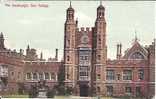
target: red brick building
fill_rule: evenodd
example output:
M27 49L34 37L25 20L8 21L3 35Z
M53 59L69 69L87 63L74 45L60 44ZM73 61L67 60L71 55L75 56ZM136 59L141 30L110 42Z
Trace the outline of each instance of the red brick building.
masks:
M101 3L97 10L97 15L94 27L88 28L89 27L83 28L85 27L78 28L78 20L75 20L74 15L74 8L71 6L67 9L66 16L64 36L64 61L58 61L58 51L56 48L56 54L55 58L51 58L47 60L43 60L41 52L40 59L38 56L35 49L31 48L28 46L26 50L26 55L23 54L24 50L20 49L20 52L16 52L16 50L11 50L6 48L4 44L4 38L1 32L0 39L0 93L14 93L18 91L19 87L19 83L24 83L24 86L29 89L31 85L40 80L43 79L47 81L47 85L51 88L58 83L58 73L60 72L60 68L65 68L65 85L74 88L73 95L88 96L94 95L109 96L124 96L128 95L137 96L155 96L155 40L151 45L147 46L141 46L136 37L132 45L129 49L125 51L124 55L122 55L122 45L117 43L117 54L115 60L111 60L107 58L106 32L105 9Z
M131 47L122 55L122 45L117 43L117 51L116 60L107 59L106 31L105 9L101 3L97 9L97 15L94 27L88 28L90 27L84 27L78 28L78 20L74 20L74 9L71 5L67 10L66 15L64 41L64 59L65 75L65 79L66 85L74 88L74 94L82 96L86 96L96 94L96 95L113 96L124 96L128 95L137 96L153 96L155 91L154 92L155 72L155 41L150 45L145 47L140 44L136 37Z

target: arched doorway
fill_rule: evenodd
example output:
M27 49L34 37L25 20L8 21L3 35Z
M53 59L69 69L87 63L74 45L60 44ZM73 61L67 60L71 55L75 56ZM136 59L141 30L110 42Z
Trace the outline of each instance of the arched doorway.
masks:
M89 86L87 84L83 84L81 85L80 83L80 96L85 97L89 96L88 95L89 90Z

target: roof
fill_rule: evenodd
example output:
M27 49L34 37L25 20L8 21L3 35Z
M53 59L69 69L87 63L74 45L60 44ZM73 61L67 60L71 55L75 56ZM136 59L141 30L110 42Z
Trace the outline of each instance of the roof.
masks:
M125 53L125 55L121 58L124 59L129 59L131 56L132 55L137 52L141 54L142 56L143 54L144 59L147 59L148 53L147 49L146 49L141 45L140 44L138 41L139 40L135 40L131 48L128 49Z

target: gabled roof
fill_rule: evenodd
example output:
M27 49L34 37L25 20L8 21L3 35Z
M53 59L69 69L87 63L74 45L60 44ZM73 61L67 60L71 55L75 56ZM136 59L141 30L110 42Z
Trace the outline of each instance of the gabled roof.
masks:
M143 56L143 59L147 59L148 55L148 53L147 49L146 49L142 46L140 44L138 41L139 40L135 40L131 48L128 49L125 53L125 55L121 58L126 59L132 59L131 56L135 54L136 53L137 53Z

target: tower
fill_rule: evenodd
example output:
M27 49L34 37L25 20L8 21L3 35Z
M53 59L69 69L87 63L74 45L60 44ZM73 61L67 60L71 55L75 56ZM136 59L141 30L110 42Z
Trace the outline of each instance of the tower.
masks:
M75 73L75 67L76 69L75 64L75 37L76 27L76 23L74 19L74 9L73 9L70 1L70 5L66 12L66 20L65 24L64 37L64 59L65 75L65 81L69 83L71 84L69 85L74 85Z
M96 54L95 63L101 64L105 64L106 62L107 57L107 53L106 38L106 28L105 13L105 9L102 4L101 2L100 5L97 9L97 17L95 23L95 30L93 34L93 35L95 39L94 38L93 49L95 50Z
M105 80L105 72L102 71L105 71L106 66L107 54L106 37L106 28L105 13L105 9L103 5L102 6L102 2L100 2L100 4L97 9L97 15L96 19L95 24L93 35L93 53L92 58L93 56L92 60L93 58L92 62L93 66L92 71L93 72L92 75L92 80L96 82L101 82ZM103 91L104 91L104 87L101 87L104 85L101 83L95 83L94 85L93 83L93 88L96 88L93 90L96 90L97 94Z
M2 32L1 31L0 38L0 50L6 49L5 48L4 41L4 37Z

